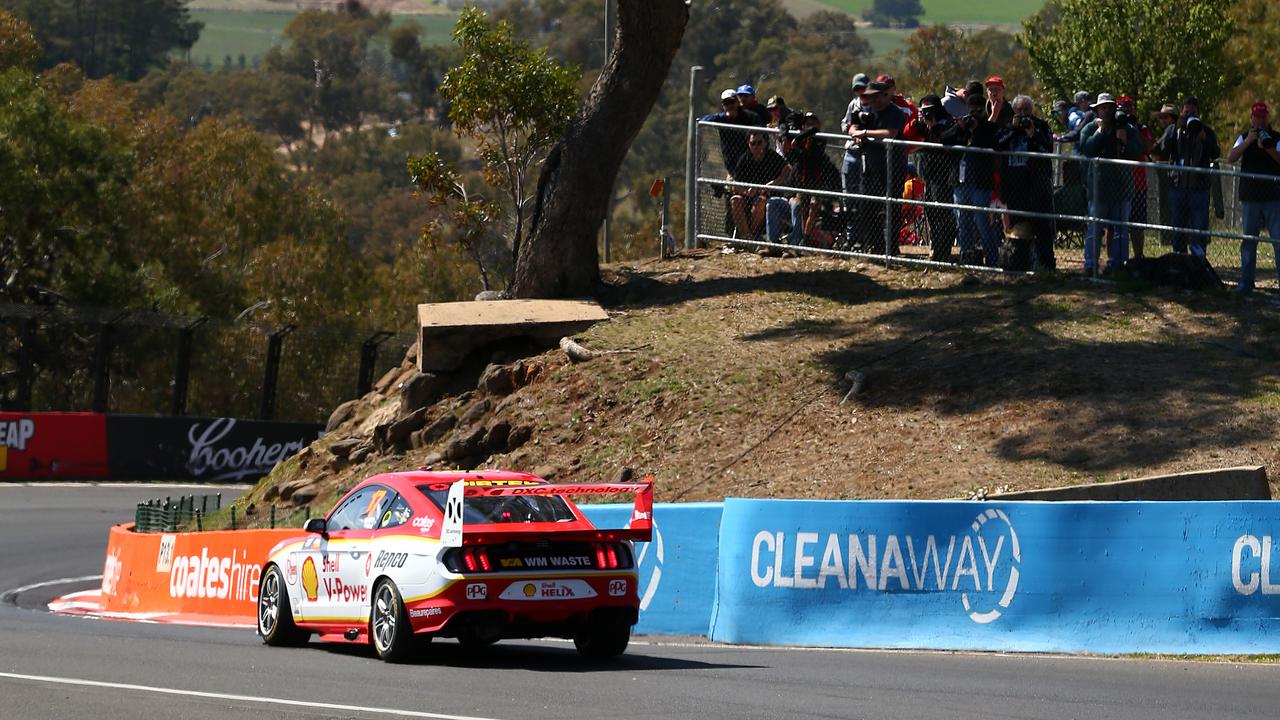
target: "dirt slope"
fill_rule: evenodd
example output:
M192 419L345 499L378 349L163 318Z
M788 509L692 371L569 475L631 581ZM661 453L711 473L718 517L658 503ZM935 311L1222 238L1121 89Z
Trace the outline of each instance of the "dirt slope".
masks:
M577 338L602 354L587 363L569 364L558 350L498 366L452 382L418 378L409 364L382 380L379 391L343 409L348 416L330 435L265 479L250 498L301 501L323 505L336 493L372 472L421 466L516 467L570 482L609 478L624 466L656 474L659 500L713 500L728 496L852 498L958 498L1002 486L1025 489L1239 464L1266 464L1275 494L1280 470L1280 307L1219 296L1158 289L1139 292L1067 278L1015 281L899 269L821 258L777 259L703 252L689 257L610 269L610 320ZM845 401L850 369L865 377L862 392ZM420 399L442 397L421 410L413 408Z

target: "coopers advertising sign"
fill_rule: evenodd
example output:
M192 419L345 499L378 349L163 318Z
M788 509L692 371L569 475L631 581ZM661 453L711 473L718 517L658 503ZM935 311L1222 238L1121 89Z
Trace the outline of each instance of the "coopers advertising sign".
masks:
M866 647L1114 652L1275 652L1280 649L1280 567L1272 569L1272 553L1280 566L1280 503L1256 502L1138 503L1000 503L861 501L781 501L729 499L722 515L716 604L711 639L730 642Z
M231 418L159 418L136 416L108 416L107 433L111 449L111 471L117 477L146 478L183 478L211 482L236 482L256 479L266 474L277 463L293 455L312 442L321 434L322 426L315 424L248 420Z

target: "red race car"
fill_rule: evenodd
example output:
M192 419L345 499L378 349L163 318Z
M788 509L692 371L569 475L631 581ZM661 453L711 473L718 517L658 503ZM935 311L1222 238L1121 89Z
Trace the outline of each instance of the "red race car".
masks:
M583 657L616 657L624 652L639 610L633 542L651 540L652 477L638 483L552 484L534 475L512 471L450 472L415 471L384 474L368 478L346 494L326 517L307 520L308 536L276 546L264 565L258 603L258 632L268 645L303 645L317 632L324 641L369 642L382 659L393 662L407 658L415 647L435 637L452 637L465 645L484 646L505 638L570 637ZM612 495L636 495L628 529L596 529L567 497L574 495Z

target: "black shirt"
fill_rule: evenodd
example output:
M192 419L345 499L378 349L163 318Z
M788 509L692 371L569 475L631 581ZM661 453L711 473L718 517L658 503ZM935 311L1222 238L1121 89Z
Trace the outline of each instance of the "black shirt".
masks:
M956 164L956 173L953 184L966 184L985 189L994 189L995 156L989 154L965 152ZM994 149L997 141L998 126L981 117L971 132L963 122L957 122L943 134L942 139L944 145L965 145L977 148Z
M1241 160L1241 171L1245 173L1280 176L1280 165L1256 141L1245 150ZM1241 201L1254 202L1263 202L1280 200L1280 177L1274 182L1248 178L1239 178L1239 197ZM1264 131L1271 134L1275 139L1280 137L1269 125ZM1240 135L1236 142L1237 145L1242 144L1247 136L1247 132Z
M733 172L734 179L746 183L764 185L777 179L787 164L777 152L766 150L758 161L749 151L740 158Z

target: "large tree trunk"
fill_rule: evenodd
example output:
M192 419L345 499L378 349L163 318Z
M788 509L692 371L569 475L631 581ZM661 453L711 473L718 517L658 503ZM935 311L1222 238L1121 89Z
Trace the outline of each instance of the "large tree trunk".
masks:
M512 294L521 298L581 297L597 294L600 283L596 236L605 215L619 167L657 99L681 40L689 17L686 0L618 0L618 27L612 54L578 114L546 160L540 173L534 211L526 238L517 258Z

